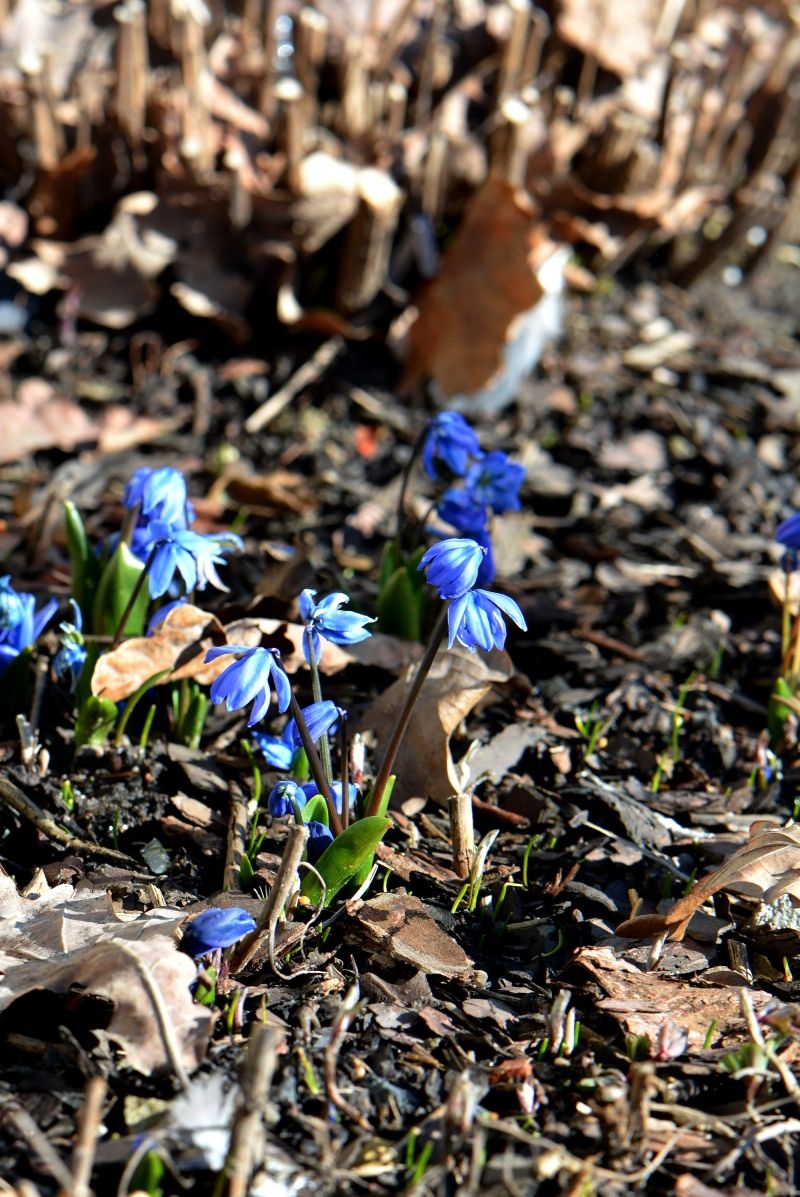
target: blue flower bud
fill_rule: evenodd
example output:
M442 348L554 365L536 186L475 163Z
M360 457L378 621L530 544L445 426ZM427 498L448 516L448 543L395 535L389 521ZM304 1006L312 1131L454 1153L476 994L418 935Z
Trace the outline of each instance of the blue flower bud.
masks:
M238 907L213 907L202 912L193 919L184 930L180 945L181 950L195 958L229 946L255 929L255 922L248 912Z
M424 569L428 583L435 587L443 599L455 599L467 592L475 583L480 566L486 551L473 539L448 538L431 547L421 558L418 568Z
M306 851L308 859L312 864L319 860L323 853L334 840L333 832L323 823L316 820L312 820L307 823L309 834Z
M305 805L306 797L300 786L292 780L282 780L273 787L269 795L267 804L269 813L275 818L282 818L292 815L294 811L294 802L298 803L301 808Z

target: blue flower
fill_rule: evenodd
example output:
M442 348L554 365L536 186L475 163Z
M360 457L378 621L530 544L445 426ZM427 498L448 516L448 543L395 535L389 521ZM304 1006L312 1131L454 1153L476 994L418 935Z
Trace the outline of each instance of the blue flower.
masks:
M796 513L785 520L778 526L775 535L776 540L787 549L794 551L800 550L800 513Z
M435 587L443 599L456 599L469 590L475 583L480 566L486 550L472 539L447 538L428 549L421 559L418 568L424 569L428 583Z
M327 848L334 840L333 832L321 821L312 820L306 824L309 831L309 836L306 850L308 859L312 864L317 862Z
M302 591L299 597L299 605L301 617L311 635L314 655L319 661L321 646L321 638L338 645L357 643L369 637L372 633L367 630L365 625L374 622L373 618L355 612L339 610L343 605L349 602L349 597L345 593L335 592L325 597L317 603L314 602L315 590L306 589ZM307 637L304 637L303 648L307 661L308 655Z
M14 589L9 575L0 578L0 630L8 629L16 625L24 618L24 604L21 596Z
M303 714L312 740L315 744L333 728L339 716L339 710L331 700L326 700L318 703L313 703L301 710ZM295 749L302 747L302 740L295 720L291 718L284 732L284 736L288 736Z
M526 472L522 465L512 462L503 451L494 451L487 454L470 469L466 477L465 484L475 501L484 504L498 514L503 512L520 510L519 490Z
M507 631L504 617L511 619L521 630L526 630L527 626L523 615L517 603L508 596L479 589L464 594L450 603L448 610L449 648L457 640L472 653L477 646L489 652L493 648L500 649L504 647Z
M289 771L292 766L296 749L292 741L291 726L295 722L291 720L280 737L258 732L253 732L253 737L267 764L273 768L282 771Z
M187 489L183 476L172 467L151 468L142 466L134 472L125 489L122 502L126 508L139 507L141 515L149 519L157 519L186 528L191 511L187 502Z
M210 648L205 655L205 663L210 662L223 655L231 654L237 657L214 681L210 690L210 697L215 704L224 702L228 711L238 710L253 701L247 726L252 726L265 716L270 700L270 681L274 687L279 712L285 712L291 701L291 688L287 676L279 662L275 650L237 645Z
M59 680L68 683L71 690L75 689L87 655L82 634L82 616L80 608L74 599L70 599L74 615L74 623L63 622L59 625L62 636L61 645L53 661L53 668Z
M148 576L148 582L151 598L155 599L166 593L178 573L181 577L186 590L203 589L209 583L222 590L226 590L214 567L226 560L222 555L222 546L216 537L202 535L155 518L149 522L136 548L137 555L143 555L147 559L153 554Z
M482 454L476 433L458 412L442 412L432 420L427 433L423 449L423 465L425 470L434 481L438 480L436 461L442 462L452 474L462 476L466 473L470 458L480 458Z
M291 780L282 780L273 787L269 795L267 803L269 813L275 818L282 818L293 814L297 802L301 809L307 800L303 791L297 783Z
M477 538L477 534L484 531L488 527L489 509L478 500L469 488L451 488L446 491L437 507L438 514L443 521L451 525L460 533Z
M490 532L488 528L475 533L475 539L485 551L476 579L476 586L484 588L493 582L496 574L496 568Z
M343 807L343 783L339 781L333 781L330 786L337 810L341 814ZM307 801L319 793L319 789L315 781L309 781L300 787ZM355 805L360 795L359 788L351 780L348 784L348 795L351 810Z
M0 672L9 665L16 657L36 640L57 610L58 604L56 599L49 599L37 613L33 594L13 591L8 585L5 589L6 599L6 610L10 616L13 610L18 616L13 624L0 626Z
M222 948L228 947L255 929L255 921L247 911L238 907L212 907L197 915L188 925L184 931L180 944L180 949L195 959Z

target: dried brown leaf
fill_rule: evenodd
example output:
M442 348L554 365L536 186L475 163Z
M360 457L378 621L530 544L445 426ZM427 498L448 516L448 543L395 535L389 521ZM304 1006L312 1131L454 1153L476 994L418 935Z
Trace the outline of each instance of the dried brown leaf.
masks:
M561 0L557 25L558 32L563 41L596 58L601 66L625 78L639 70L654 52L654 38L663 5L662 0L639 0L633 5L610 4L607 0Z
M0 427L3 431L0 447L0 463L16 461L30 454L44 449L57 448L67 452L78 445L94 443L98 437L98 428L79 405L59 392L47 381L37 378L28 378L19 383L14 400L0 400Z
M514 670L506 653L483 655L452 650L439 654L422 689L396 762L397 785L395 793L399 798L413 795L426 796L442 804L461 787L449 745L450 735L494 685L507 681ZM360 725L374 731L379 745L378 757L385 748L406 695L411 674L410 670L393 684L364 712Z
M638 938L667 932L670 939L681 940L685 934L693 915L708 898L723 888L733 888L760 895L767 904L785 892L800 899L800 826L790 825L783 827L753 823L748 841L718 868L696 882L691 891L679 900L663 915L643 915L623 922L617 929L617 934L629 938Z
M201 684L209 684L231 660L224 658L209 665L204 664L205 653L212 645L224 642L225 630L216 617L190 604L172 609L150 636L132 638L98 659L92 678L92 694L115 702L128 697L150 678L166 669L172 670L169 676L161 679L160 684L191 676Z
M353 930L374 948L395 960L421 970L424 974L453 977L465 976L474 970L472 963L459 944L440 927L419 898L409 894L393 893L380 895L367 901L348 902L347 911Z

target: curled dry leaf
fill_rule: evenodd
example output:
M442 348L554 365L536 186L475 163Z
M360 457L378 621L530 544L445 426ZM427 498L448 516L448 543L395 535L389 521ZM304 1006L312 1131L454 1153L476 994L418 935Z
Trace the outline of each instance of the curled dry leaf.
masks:
M0 427L4 431L0 447L0 464L18 460L34 452L54 448L69 451L81 444L93 444L98 438L98 428L77 403L59 392L46 380L39 378L27 378L20 382L14 399L0 400Z
M161 679L161 683L192 677L202 684L210 683L230 660L204 665L205 652L214 644L225 643L225 630L216 617L188 603L172 610L150 636L132 638L98 659L92 678L93 695L116 702L128 697L150 678L165 670L171 670L169 676Z
M122 1049L130 1066L147 1075L172 1066L165 1044L161 1023L162 1014L170 1021L181 1063L189 1072L203 1061L213 1016L193 1001L189 987L197 972L191 959L178 951L174 938L175 927L185 919L185 912L162 909L124 921L116 917L107 891L83 882L76 887L66 883L51 888L40 872L21 896L10 878L0 870L0 972L0 1011L37 989L61 994L75 988L113 1002L113 1013L106 1029L93 1031L97 1038L111 1040ZM162 1012L156 1011L150 991L153 986L161 997Z
M792 825L781 827L759 822L752 825L749 840L718 868L696 882L691 891L678 901L664 914L647 914L627 920L618 927L616 933L624 937L636 938L667 934L671 940L682 940L694 914L711 895L724 888L732 888L762 897L768 904L784 893L800 899L800 826Z
M508 680L513 671L509 656L498 652L487 655L449 650L439 654L422 689L396 762L397 786L395 792L399 798L414 795L429 797L442 804L461 788L449 744L450 736L460 723L488 693L492 686ZM385 748L406 695L411 675L409 670L379 697L362 716L361 727L373 729L378 741L378 757Z
M171 610L150 636L132 638L98 659L92 678L92 694L116 702L126 699L147 681L166 670L171 671L153 684L164 685L183 678L192 678L202 685L209 685L232 661L223 655L207 665L204 660L207 650L214 645L227 643L256 647L265 639L280 649L282 664L287 673L292 674L305 665L303 650L304 625L263 618L244 618L223 626L215 616L189 603ZM394 637L377 634L347 650L332 644L325 644L320 663L321 672L330 677L354 661L392 671L402 668L419 656L419 647Z
M353 936L364 940L373 948L395 960L421 970L424 974L452 977L464 977L473 971L473 964L460 945L440 927L419 898L409 894L391 893L379 895L366 901L353 901L347 904L347 912Z

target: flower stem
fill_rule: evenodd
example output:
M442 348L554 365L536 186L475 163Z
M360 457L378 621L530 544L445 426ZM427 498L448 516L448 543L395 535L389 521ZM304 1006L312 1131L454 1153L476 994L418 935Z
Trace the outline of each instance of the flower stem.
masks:
M396 759L397 754L410 721L411 715L423 683L429 672L436 656L447 627L448 604L444 604L438 617L423 655L419 663L408 693L405 704L394 728L376 776L365 815L370 816L376 814L379 809L382 798Z
M118 647L124 633L125 627L136 602L141 592L143 585L152 566L157 550L164 541L157 541L151 549L144 566L136 581L126 606L117 626L111 645L111 652Z
M413 468L422 450L429 427L427 423L414 443L410 456L403 471L400 490L398 498L395 540L395 548L398 562L402 553L402 537L405 517L405 499Z
M349 789L349 749L347 729L347 717L345 712L340 709L339 730L339 740L341 764L342 808L342 820L343 828L347 828L349 821L349 806L350 802Z
M313 637L311 629L306 627L304 634L306 638L308 660L311 676L312 695L314 703L322 703L322 693L318 659L314 648ZM321 762L329 787L333 781L333 770L327 731L319 740L318 745Z
M312 776L321 794L325 799L328 809L331 829L336 837L341 833L343 829L331 788L325 776L321 761L311 736L302 711L293 693L291 699L291 712L296 724L308 761Z

